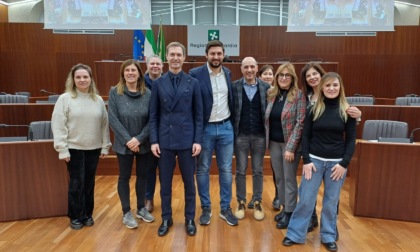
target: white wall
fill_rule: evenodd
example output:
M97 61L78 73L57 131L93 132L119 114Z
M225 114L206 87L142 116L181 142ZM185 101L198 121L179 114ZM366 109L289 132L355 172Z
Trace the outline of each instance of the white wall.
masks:
M394 13L394 24L397 25L419 25L420 15L420 8L416 7L411 7L407 5L396 3L395 2Z
M36 2L20 3L8 6L8 14L9 22L14 23L43 23L44 10L43 5L43 1L38 1Z
M27 3L15 4L8 7L9 18L9 22L35 23L43 23L44 17L43 1L41 0L40 1ZM397 26L415 25L413 26L419 25L420 9L419 7L414 7L402 4L395 3L394 8L394 24Z

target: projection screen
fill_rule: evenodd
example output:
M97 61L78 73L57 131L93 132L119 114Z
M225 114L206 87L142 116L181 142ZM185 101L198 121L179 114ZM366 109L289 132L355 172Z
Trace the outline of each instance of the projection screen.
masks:
M142 29L150 29L151 19L151 11L150 0L44 0L45 29L125 29L129 30Z
M293 0L289 0L289 11L287 32L317 32L324 31L328 32L333 31L394 31L394 0Z

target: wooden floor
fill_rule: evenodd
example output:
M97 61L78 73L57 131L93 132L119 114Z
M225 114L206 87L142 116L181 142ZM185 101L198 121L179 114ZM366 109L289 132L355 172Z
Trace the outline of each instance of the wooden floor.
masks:
M121 208L116 188L117 176L98 176L96 182L95 209L94 213L95 225L78 231L73 230L68 227L69 221L67 217L59 217L0 223L0 251L72 251L197 251L242 251L327 251L320 243L319 228L308 234L306 244L293 246L289 248L282 246L281 242L285 235L286 231L277 229L273 218L276 213L271 207L271 201L274 195L272 176L265 176L264 183L263 203L265 208L265 219L261 221L254 220L252 210L247 210L245 219L240 221L239 226L229 226L219 218L218 189L218 176L211 175L211 194L213 202L213 214L210 226L198 226L198 231L196 237L190 237L185 234L183 211L183 188L180 175L174 177L173 197L173 209L174 225L167 236L161 238L157 234L157 229L161 222L160 212L159 187L156 192L154 214L156 221L152 223L139 222L139 229L128 230L122 223ZM338 226L340 233L340 239L337 243L340 252L351 251L419 251L420 245L420 223L414 223L386 220L354 217L350 210L348 201L349 177L342 190ZM197 206L196 223L201 212L197 195ZM251 177L248 176L247 184L248 192L251 192ZM322 189L318 197L318 213L321 207L321 197ZM135 206L134 192L132 192L132 206ZM134 188L133 178L130 186ZM232 206L236 207L236 200Z

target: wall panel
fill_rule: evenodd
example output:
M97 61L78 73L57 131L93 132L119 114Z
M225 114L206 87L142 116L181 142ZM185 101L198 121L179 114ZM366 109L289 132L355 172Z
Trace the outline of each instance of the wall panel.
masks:
M260 62L275 62L287 59L294 61L305 61L313 59L321 59L325 62L339 62L338 70L345 82L347 94L351 95L355 93L371 94L377 97L392 98L410 93L420 94L420 84L417 77L420 64L420 26L395 26L395 32L379 32L376 37L316 37L314 33L288 33L284 26L242 26L240 38L240 57L230 57L238 61L247 56L253 56ZM39 96L39 90L44 89L56 92L62 92L67 74L71 66L80 62L87 64L94 68L94 62L106 59L115 59L122 60L127 59L119 54L132 54L132 31L120 31L116 30L114 35L75 35L53 34L51 30L43 30L43 24L15 23L0 23L0 91L11 93L18 91L29 91L35 96ZM187 45L187 26L163 26L166 43L177 41ZM187 57L187 60L203 61L206 57ZM153 25L156 40L159 26Z
M8 22L8 7L6 5L0 4L0 22Z

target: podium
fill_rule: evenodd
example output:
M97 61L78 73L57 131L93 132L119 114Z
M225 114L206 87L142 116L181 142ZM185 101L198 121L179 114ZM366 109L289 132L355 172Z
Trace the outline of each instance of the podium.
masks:
M379 143L363 141L356 144L356 150L350 166L351 170L349 200L350 198L350 206L355 216L359 216L416 222L420 222L420 195L418 192L418 187L420 183L420 171L419 167L420 161L420 144Z
M64 161L58 159L58 154L53 147L53 140L46 141L14 142L0 143L0 222L46 217L61 216L67 215L67 202L68 180L67 169Z

